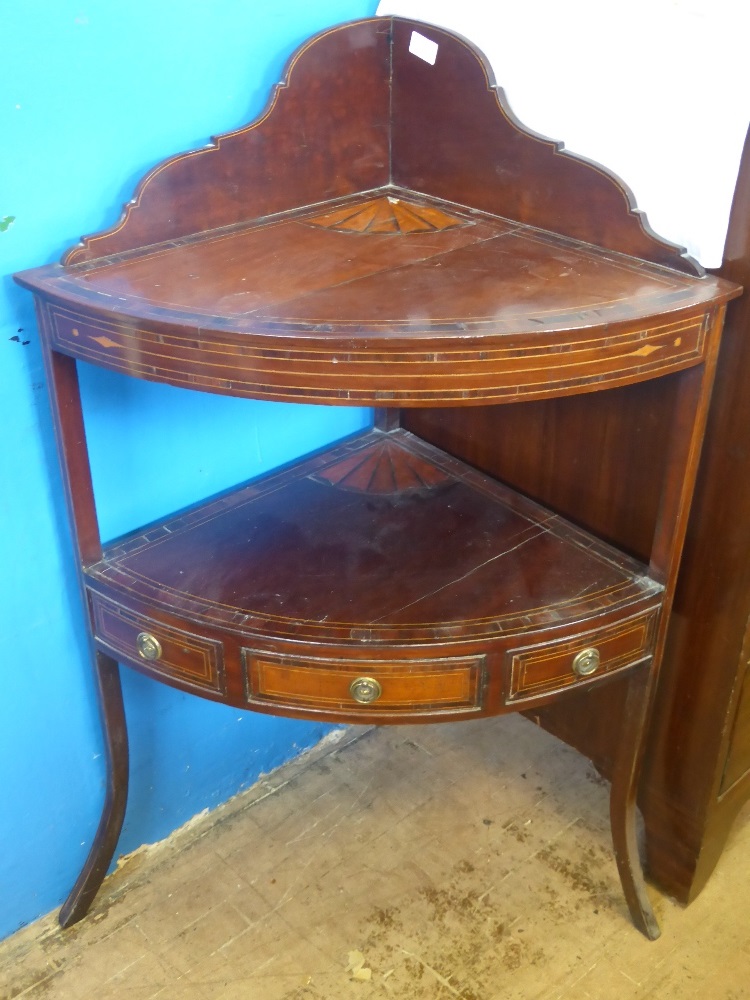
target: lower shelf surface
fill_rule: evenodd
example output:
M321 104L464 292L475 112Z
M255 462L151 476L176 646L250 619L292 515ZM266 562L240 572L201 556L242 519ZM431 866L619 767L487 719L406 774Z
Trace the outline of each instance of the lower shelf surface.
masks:
M368 675L368 663L387 672L389 684L363 710L380 714L489 711L514 700L547 695L572 682L593 679L571 673L570 662L585 645L599 644L597 677L648 656L662 590L641 565L523 497L406 432L370 432L108 547L102 561L88 568L96 637L104 648L165 679L263 709L283 707L294 713L341 713L349 698L350 673ZM139 648L140 636L157 632L152 651ZM494 691L491 674L501 672Z

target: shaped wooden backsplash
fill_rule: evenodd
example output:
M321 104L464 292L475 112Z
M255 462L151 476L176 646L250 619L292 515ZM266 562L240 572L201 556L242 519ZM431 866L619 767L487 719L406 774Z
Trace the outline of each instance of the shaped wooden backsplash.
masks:
M515 120L484 56L467 41L434 26L394 17L359 21L327 30L304 45L293 57L265 112L252 124L213 139L209 146L165 160L144 177L116 227L85 238L65 255L63 263L72 264L241 223L370 190L375 201L394 187L440 198L697 275L703 271L682 249L657 237L636 207L629 188L603 167L564 151L561 143L538 136ZM435 45L434 65L409 50L415 32ZM382 225L398 225L401 232L413 231L388 219ZM431 220L417 214L411 225Z

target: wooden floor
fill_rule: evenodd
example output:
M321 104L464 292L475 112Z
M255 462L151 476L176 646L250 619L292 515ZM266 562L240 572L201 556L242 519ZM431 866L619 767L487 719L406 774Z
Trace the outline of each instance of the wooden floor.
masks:
M587 761L519 717L438 726L347 731L158 846L136 854L109 879L90 917L67 933L58 930L51 916L0 944L0 997L33 1000L95 997L99 1000L336 1000L355 997L400 1000L556 1000L560 998L689 1000L737 1000L750 996L750 810L741 817L719 868L698 901L685 910L652 891L664 934L655 944L647 941L631 927L616 874L607 825L608 790Z

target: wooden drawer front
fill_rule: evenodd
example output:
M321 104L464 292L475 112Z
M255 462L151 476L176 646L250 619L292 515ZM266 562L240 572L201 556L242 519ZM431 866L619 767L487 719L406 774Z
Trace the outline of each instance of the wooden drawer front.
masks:
M484 656L438 658L430 661L405 661L337 660L276 655L245 648L243 654L246 671L247 702L314 711L397 714L423 714L479 710L482 705ZM380 692L374 700L362 703L355 698L351 685L359 679L367 690L370 680Z
M137 615L96 595L91 594L96 639L116 655L120 654L155 673L180 680L202 688L224 693L224 681L222 644L167 626L145 616ZM140 635L152 636L158 643L156 658L145 657L139 649Z
M531 698L564 689L572 685L585 683L641 660L652 653L654 629L657 611L649 613L604 629L578 635L571 639L530 647L509 652L510 676L508 702ZM573 669L575 657L586 649L597 649L600 658L598 667L590 675L580 676Z

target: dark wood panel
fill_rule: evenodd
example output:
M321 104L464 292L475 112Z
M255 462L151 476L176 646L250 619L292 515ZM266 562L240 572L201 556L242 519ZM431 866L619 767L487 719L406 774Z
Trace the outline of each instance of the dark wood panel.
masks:
M403 410L402 425L442 448L494 476L644 560L650 555L659 502L653 485L666 459L667 432L673 410L676 384L672 377L600 394L521 404L505 408L487 407L458 410Z
M492 70L468 41L457 44L454 37L434 26L396 19L394 24L393 125L393 179L397 184L475 207L588 242L696 273L696 264L682 257L679 249L655 237L642 218L627 187L599 165L560 151L564 144L543 138L523 128L509 109L502 92L498 95ZM439 45L434 66L408 51L414 29Z
M86 238L65 257L69 264L244 221L386 184L390 178L389 119L390 95L390 62L389 21L379 19L333 29L307 43L294 55L264 114L250 125L218 137L211 146L177 156L158 165L140 183L120 222L113 229ZM327 142L315 141L324 134Z
M750 749L739 742L733 751L732 768L738 780L728 795L720 792L749 650L746 632L750 603L750 445L746 429L750 424L750 297L746 294L728 309L714 393L670 628L640 797L649 832L648 865L656 880L679 898L689 902L700 891L715 865L736 814L750 793L750 780L738 776L750 767ZM746 144L734 200L721 275L750 287L750 140ZM673 862L677 850L681 863Z
M724 773L722 777L720 792L723 794L733 785L747 775L750 770L750 672L746 670L742 685L731 735Z

